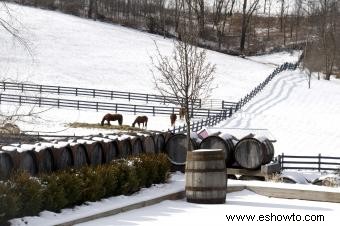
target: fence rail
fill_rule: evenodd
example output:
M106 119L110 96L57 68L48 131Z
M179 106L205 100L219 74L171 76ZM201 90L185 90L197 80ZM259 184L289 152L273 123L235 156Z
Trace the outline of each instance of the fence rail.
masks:
M80 96L97 98L96 97L115 99L122 99L130 101L132 100L139 101L144 101L147 103L153 103L172 104L177 103L176 97L172 96L166 96L151 94L138 93L107 90L94 89L74 87L44 85L26 83L4 82L0 82L0 88L5 91L8 90L26 92L47 93L51 94ZM194 101L194 108L202 108L202 102L199 98L198 100ZM181 101L184 103L184 100Z
M325 171L332 170L340 170L340 157L323 156L320 154L316 156L303 156L285 155L283 152L282 154L278 156L278 161L281 165L282 170L283 169L295 169L318 170L319 172L325 170Z
M140 113L156 115L168 115L172 113L178 113L180 107L156 106L141 105L127 104L118 103L96 102L64 99L39 97L18 95L8 94L0 94L0 105L2 102L13 103L18 103L19 105L26 104L31 104L36 105L39 107L45 107L70 108L79 110L84 109L88 110L89 109L98 111L102 110L116 112L128 112L136 114ZM192 117L211 117L224 111L220 109L193 109L192 113L190 108L189 112Z

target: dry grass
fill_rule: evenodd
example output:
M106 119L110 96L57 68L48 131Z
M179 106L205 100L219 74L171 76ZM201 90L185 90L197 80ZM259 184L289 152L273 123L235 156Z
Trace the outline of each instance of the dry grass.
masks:
M106 124L103 126L100 125L102 124L96 123L93 124L89 123L73 122L75 123L70 123L66 126L68 126L72 128L93 128L100 129L115 130L132 131L140 132L145 131L144 129L136 128L137 127L132 127L128 125L124 125L120 126L116 125L110 125L110 126Z

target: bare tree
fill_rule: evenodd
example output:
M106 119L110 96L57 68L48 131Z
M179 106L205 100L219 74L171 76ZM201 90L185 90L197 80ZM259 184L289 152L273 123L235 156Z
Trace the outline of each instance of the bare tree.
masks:
M195 32L182 30L181 33L182 41L174 41L174 49L171 56L166 56L161 53L157 45L156 44L157 53L157 57L151 57L152 63L154 67L153 73L154 83L157 90L164 96L176 96L176 104L181 105L186 109L186 117L185 117L187 129L187 145L189 151L191 150L190 139L190 110L189 106L196 102L199 99L204 99L208 97L212 90L212 83L214 79L215 65L207 62L206 51L199 49L196 45L196 37Z

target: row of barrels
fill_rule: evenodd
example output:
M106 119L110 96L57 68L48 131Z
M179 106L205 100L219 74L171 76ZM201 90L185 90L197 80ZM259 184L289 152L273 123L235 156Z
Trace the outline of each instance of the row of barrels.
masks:
M227 167L243 168L251 170L255 170L268 163L273 159L274 153L274 147L271 141L264 137L255 138L253 137L246 137L239 140L233 136L228 134L222 134L220 135L211 135L202 140L195 138L191 138L191 146L192 150L201 149L221 149L225 154L225 162ZM169 138L166 143L165 149L172 164L183 168L186 162L187 150L186 135L182 134L176 134Z
M151 136L138 136L131 138L121 140L115 139L110 139L103 137L95 137L88 140L80 140L69 142L58 142L58 143L45 146L38 144L31 148L26 149L11 147L2 147L0 151L0 179L8 178L10 174L13 170L23 170L28 172L32 175L60 170L72 167L76 168L88 165L97 165L107 163L114 159L121 158L125 158L131 155L134 156L143 153L156 153L164 151L166 134L156 134Z

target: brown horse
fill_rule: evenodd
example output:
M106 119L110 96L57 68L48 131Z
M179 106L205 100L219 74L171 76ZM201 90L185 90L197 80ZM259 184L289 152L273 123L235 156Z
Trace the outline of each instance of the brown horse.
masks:
M121 126L123 122L123 116L120 114L106 114L103 118L101 122L102 127L103 126L105 121L107 121L108 125L112 125L110 123L110 121L114 121L118 120L119 125Z
M186 108L182 107L179 109L179 113L180 119L181 120L185 117L186 113Z
M172 126L176 125L175 124L176 118L177 120L177 115L173 113L170 115L171 125Z
M132 124L132 127L135 127L136 122L137 123L139 128L140 128L140 124L143 124L143 128L144 126L144 122L145 124L145 128L147 127L148 117L146 116L138 116L138 118L137 116L135 120Z

